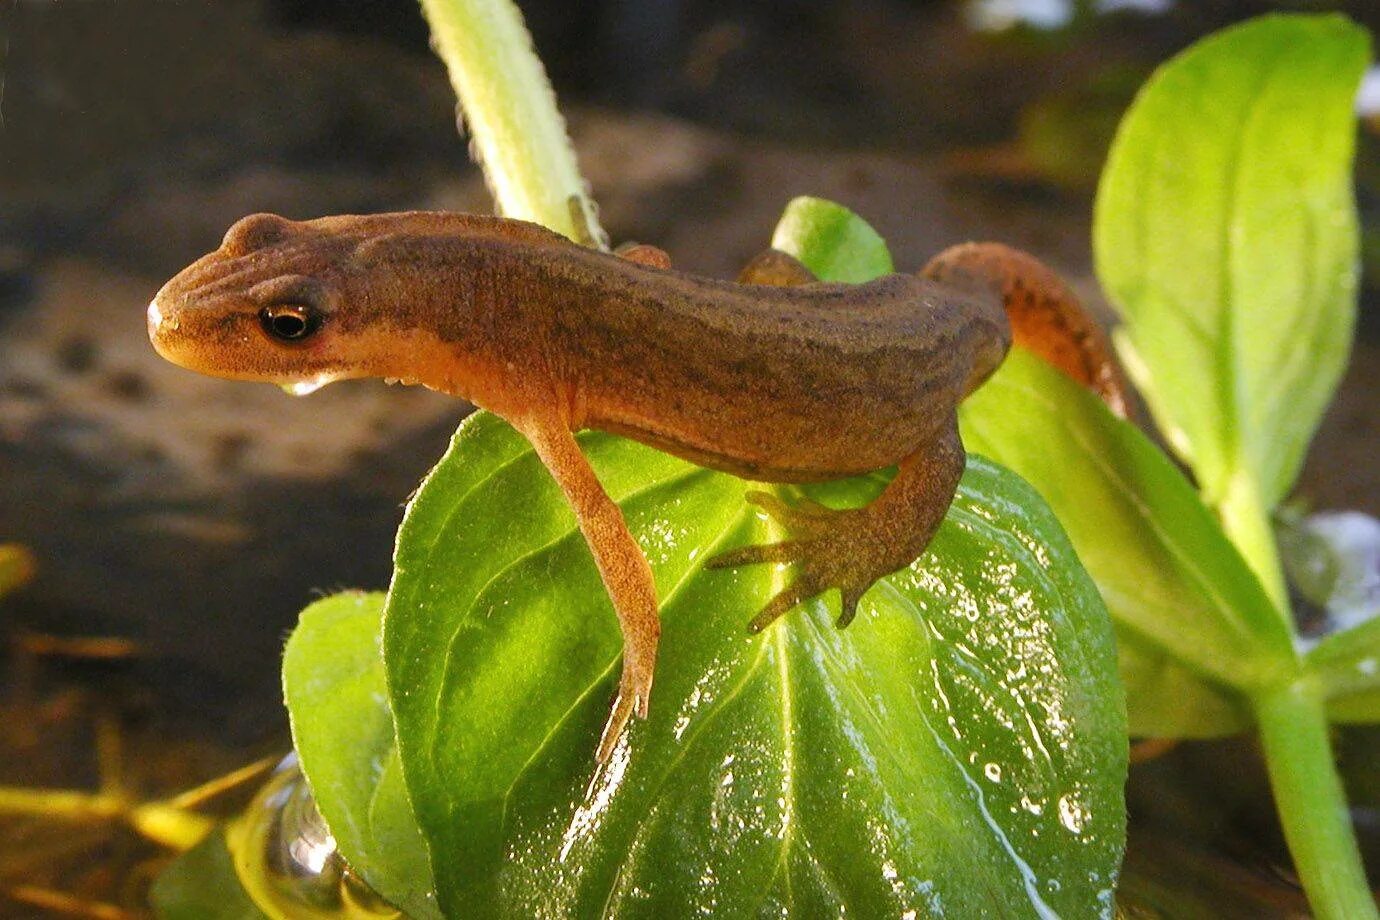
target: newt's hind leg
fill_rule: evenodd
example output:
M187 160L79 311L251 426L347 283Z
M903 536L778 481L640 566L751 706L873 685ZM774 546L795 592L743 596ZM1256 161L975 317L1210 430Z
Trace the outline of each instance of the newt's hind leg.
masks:
M799 603L835 587L841 591L840 627L848 625L854 617L859 599L877 580L912 563L929 544L948 509L964 469L965 454L954 422L940 438L903 459L896 476L873 502L860 509L833 510L809 501L791 507L769 493L753 492L746 497L784 525L790 538L783 542L731 550L709 560L707 566L717 568L772 562L795 562L797 578L769 602L752 621L750 629L759 631Z
M779 250L768 248L757 255L744 266L736 279L738 283L747 284L785 287L813 283L819 281L812 271L795 257Z
M668 253L658 247L648 244L632 242L627 242L617 247L614 251L615 255L627 260L646 266L659 269L668 269L672 267L671 259Z
M660 629L655 585L648 562L630 532L619 507L608 497L565 422L558 418L531 420L519 426L564 492L593 555L619 621L625 647L618 693L598 746L597 757L601 763L610 756L622 732L633 715L645 718L654 674Z

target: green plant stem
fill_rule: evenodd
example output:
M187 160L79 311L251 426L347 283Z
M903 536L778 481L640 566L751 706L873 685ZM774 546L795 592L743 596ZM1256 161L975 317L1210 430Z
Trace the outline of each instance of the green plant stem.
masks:
M1279 558L1269 514L1260 500L1259 489L1247 474L1238 473L1229 486L1217 509L1224 529L1261 583L1279 615L1284 618L1292 634L1294 629L1283 571Z
M1315 680L1303 677L1263 693L1253 702L1276 804L1290 850L1312 909L1319 920L1374 920L1380 916L1367 881L1352 827L1343 788L1334 766L1323 694Z
M606 237L599 226L552 90L517 7L511 0L420 0L430 26L436 51L445 63L472 136L472 150L483 169L501 215L538 222L577 241L607 249Z

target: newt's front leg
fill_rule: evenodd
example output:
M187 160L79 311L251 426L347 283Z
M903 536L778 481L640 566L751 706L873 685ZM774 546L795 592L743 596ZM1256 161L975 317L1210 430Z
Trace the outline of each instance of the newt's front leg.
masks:
M784 525L790 538L783 542L731 550L708 561L707 566L715 568L771 562L794 562L797 570L796 580L770 600L750 624L753 631L761 630L797 604L834 587L841 591L840 626L846 626L854 618L859 599L877 580L912 563L930 542L947 512L964 469L965 455L954 420L936 441L920 448L901 462L896 476L873 502L860 509L835 510L807 500L791 507L770 493L752 492L746 497Z
M562 489L575 514L614 607L625 644L618 694L598 745L597 757L600 762L607 760L632 715L646 718L655 665L660 630L655 585L648 562L629 530L620 509L607 495L565 421L554 416L526 420L517 424Z

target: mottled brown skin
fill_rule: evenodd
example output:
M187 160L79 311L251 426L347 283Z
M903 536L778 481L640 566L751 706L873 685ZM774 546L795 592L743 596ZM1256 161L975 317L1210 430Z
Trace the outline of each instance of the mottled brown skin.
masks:
M1012 328L1014 344L1039 354L1046 362L1099 395L1112 411L1125 419L1131 412L1129 388L1104 331L1082 306L1076 296L1057 274L1028 254L997 243L968 243L949 248L929 262L920 274L941 283L996 291L1001 297Z
M615 256L582 247L531 223L470 215L411 212L294 222L261 213L232 226L221 246L172 279L149 306L149 332L160 355L191 369L219 376L309 387L336 379L366 376L397 378L463 397L504 417L529 439L573 507L618 615L626 646L619 695L598 750L606 758L633 712L645 716L659 634L655 586L646 560L579 449L572 432L589 427L622 434L704 465L756 480L788 483L832 479L900 464L898 475L873 503L859 510L835 510L808 503L789 506L762 492L748 495L786 525L790 541L730 551L710 565L794 562L798 577L752 621L758 630L798 603L834 587L841 590L844 625L868 586L919 557L944 516L965 465L955 409L1003 360L1011 335L1001 295L1012 279L966 260L959 283L897 273L863 285L819 284L800 263L781 253L764 253L733 283L676 273L655 247L631 245ZM301 340L282 341L265 317L286 310L306 320Z

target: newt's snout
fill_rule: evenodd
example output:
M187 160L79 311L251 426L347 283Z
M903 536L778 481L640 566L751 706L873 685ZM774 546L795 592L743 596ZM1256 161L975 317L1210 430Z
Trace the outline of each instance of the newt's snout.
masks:
M148 304L146 315L146 321L149 338L155 349L162 357L169 358L160 346L161 336L164 319L162 310L156 298Z
M196 361L198 356L204 354L206 342L192 327L206 325L205 320L211 318L203 315L200 324L187 308L186 276L192 269L187 269L164 285L148 305L146 316L149 338L155 349L162 357L176 364L190 369L207 372L203 362ZM196 264L205 263L205 258Z
M198 260L166 283L148 306L146 320L151 343L162 357L184 368L213 376L271 382L297 392L306 392L332 380L353 375L338 338L327 327L327 289L323 283L299 271L276 251L277 239L255 249L246 245L240 222L233 228L222 247Z
M163 286L148 306L146 317L149 338L155 349L165 359L188 369L219 376L239 376L253 331L251 306L242 295L237 297L233 291L216 292L215 276L222 274L220 261L213 252L180 273Z

